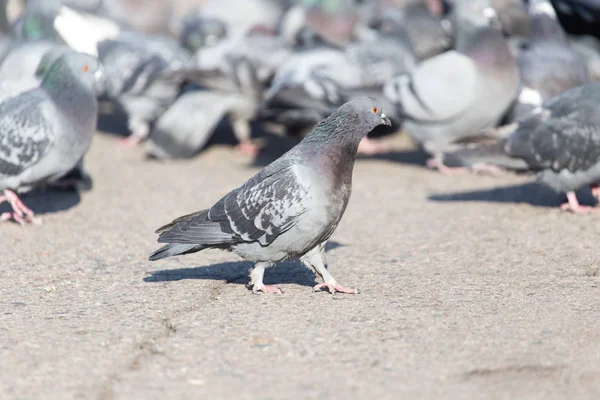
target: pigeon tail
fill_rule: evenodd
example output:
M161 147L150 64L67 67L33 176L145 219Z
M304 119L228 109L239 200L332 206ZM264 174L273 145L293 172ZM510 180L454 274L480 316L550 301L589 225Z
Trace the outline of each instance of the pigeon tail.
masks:
M491 165L515 171L519 171L528 170L528 165L524 160L509 156L505 151L506 138L495 142L470 146L456 151L444 154L444 165L451 167L471 167L484 164Z
M187 244L170 243L151 253L148 260L155 261L169 257L173 256L186 254L196 252L205 249L205 247L201 245Z

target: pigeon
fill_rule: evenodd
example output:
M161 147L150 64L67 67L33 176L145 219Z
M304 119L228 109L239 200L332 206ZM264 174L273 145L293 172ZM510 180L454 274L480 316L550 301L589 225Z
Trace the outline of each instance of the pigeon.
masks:
M26 0L25 9L23 13L15 23L13 29L13 33L16 38L22 40L48 40L59 43L64 43L58 31L55 29L54 22L61 8L61 0Z
M585 58L567 42L566 36L556 18L556 14L549 0L529 0L529 11L532 23L532 40L522 48L517 59L523 86L509 120L515 121L526 115L545 101L571 88L585 84L589 81L587 64Z
M425 3L414 3L402 8L398 7L393 7L386 10L379 15L371 24L379 32L397 36L401 40L408 40L416 56L419 60L423 60L441 53L449 49L452 44L451 24L445 20L444 21L430 12Z
M261 116L273 122L283 124L289 132L296 129L301 135L328 114L345 102L373 90L380 91L386 83L396 75L411 72L417 62L409 44L398 40L392 35L381 35L376 41L354 43L343 49L326 43L314 48L306 49L297 52L278 68L270 86L265 95Z
M531 20L522 0L491 0L491 6L496 12L504 33L508 36L513 37L517 36L523 38L529 38L531 35Z
M359 141L377 126L390 124L377 99L365 97L351 101L343 105L322 121L297 145L246 182L225 196L209 209L181 217L157 230L159 243L168 243L150 255L149 259L153 261L176 255L192 253L209 248L217 248L234 252L243 258L257 263L250 276L254 292L274 293L279 292L278 288L264 285L262 281L265 268L276 262L292 258L299 258L306 266L311 267L325 280L314 289L326 288L331 292L358 293L353 289L348 289L338 284L325 267L324 252L326 242L333 233L342 217L349 200L351 192L352 173Z
M519 74L516 62L501 32L495 25L497 21L494 10L489 7L489 0L462 0L457 2L454 9L456 49L426 60L417 66L412 74L398 76L388 82L383 90L384 96L395 104L404 120L403 127L426 151L435 157L427 163L431 167L445 168L441 162L442 153L451 149L460 140L477 136L485 129L496 125L512 103L519 89Z
M447 156L461 161L466 165L484 162L515 170L536 172L539 181L556 191L567 194L567 203L561 204L561 209L581 213L588 213L596 209L579 204L575 191L589 185L595 198L600 199L600 188L597 184L600 179L600 83L589 83L568 90L544 103L544 105L519 121L515 130L506 138L489 145L482 145L472 149L460 150Z
M180 45L192 53L196 53L199 49L213 47L227 38L227 26L225 22L217 18L208 18L203 15L193 14L185 17L181 22L177 34L180 41Z
M242 3L237 0L206 0L201 9L199 14L205 17L212 18L225 22L227 29L229 38L234 41L241 37L245 37L249 31L258 26L274 32L283 12L283 9L278 1L270 0L244 0Z
M18 197L16 192L25 192L35 187L56 181L76 166L89 148L96 126L98 107L93 88L100 72L98 60L86 54L72 52L61 55L46 71L40 86L5 100L0 105L0 122L3 128L0 132L0 202L7 201L12 206L13 212L6 212L0 216L0 221L13 219L20 224L37 222L34 214Z
M151 130L151 124L167 110L177 97L184 79L183 71L190 68L192 61L190 54L178 45L177 40L157 35L153 36L127 32L122 32L117 39L104 40L98 44L98 54L105 70L105 93L107 97L118 105L126 112L128 119L128 126L132 134L122 143L128 145L136 145L147 138Z
M248 120L253 117L255 110L255 104L246 97L233 92L213 90L193 90L182 94L175 102L156 122L148 141L148 156L159 159L188 158L198 153L205 145L222 119L228 116L231 121L233 129L238 139L249 140L250 134Z

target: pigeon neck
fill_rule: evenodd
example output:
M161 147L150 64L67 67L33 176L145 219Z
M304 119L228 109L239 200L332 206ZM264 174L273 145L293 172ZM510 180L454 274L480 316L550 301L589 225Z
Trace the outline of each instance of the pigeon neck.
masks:
M63 111L67 115L71 116L77 120L86 120L93 117L93 115L87 115L91 112L95 113L94 108L89 106L96 103L96 98L92 89L87 87L70 71L69 67L55 63L48 71L45 75L42 81L41 86L50 96L53 100L55 105Z
M29 40L51 39L54 40L58 38L58 34L53 27L54 17L44 15L36 13L34 14L30 14L25 17L22 28L22 35L24 39Z
M562 28L557 20L546 14L542 14L533 16L532 21L532 30L533 38L539 40L548 39L564 41L566 40L564 32Z
M516 63L507 43L499 30L492 28L480 28L475 30L470 34L457 38L457 43L456 47L458 51L468 56L475 61L476 64L482 67L488 66L493 67L508 65Z
M352 129L359 126L358 116L345 115L335 112L322 121L304 138L303 142L309 144L317 149L322 149L327 150L332 147L340 149L340 153L348 153L354 158L360 142L365 135L359 135L358 129Z

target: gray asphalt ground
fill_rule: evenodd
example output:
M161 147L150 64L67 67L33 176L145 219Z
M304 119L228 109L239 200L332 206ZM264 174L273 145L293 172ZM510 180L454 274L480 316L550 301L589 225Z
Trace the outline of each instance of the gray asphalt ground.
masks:
M156 247L154 229L180 215L207 207L259 169L226 146L216 146L191 161L164 163L144 161L142 149L118 149L112 137L97 135L86 163L94 179L94 190L82 195L55 191L24 199L44 216L43 226L0 225L0 338L0 399L553 399L600 399L600 278L598 271L599 216L579 216L558 211L561 198L526 177L444 176L421 167L422 157L401 136L389 140L394 152L388 157L358 160L355 170L353 198L328 250L329 269L341 284L362 289L360 296L312 293L315 275L296 262L284 263L266 272L266 283L277 284L286 292L281 295L253 295L246 287L249 264L226 252L212 251L150 263L146 255Z

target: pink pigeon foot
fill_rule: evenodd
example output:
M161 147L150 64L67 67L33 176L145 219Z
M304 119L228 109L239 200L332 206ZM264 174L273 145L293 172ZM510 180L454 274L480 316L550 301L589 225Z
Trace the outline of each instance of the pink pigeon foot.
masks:
M136 147L141 144L144 139L143 137L138 135L133 134L129 136L124 138L120 138L118 141L118 145L121 147L128 148L132 148Z
M29 223L36 224L41 224L41 219L34 216L34 212L25 205L14 192L9 190L5 190L3 196L0 196L0 203L5 201L9 202L14 212L6 212L0 215L0 221L4 221L13 220L21 225Z
M434 170L438 169L437 170L444 175L454 175L465 174L470 172L469 168L465 167L449 167L440 162L436 156L427 160L426 163L427 168Z
M567 211L571 211L577 214L587 214L595 212L599 209L589 206L581 205L578 200L576 196L575 192L567 192L567 198L568 202L561 204L560 209Z
M389 148L375 140L368 137L364 137L361 141L358 148L358 154L363 155L370 156L374 155L387 153L389 152Z
M590 186L591 192L595 199L599 201L600 201L600 184L593 184L591 185Z
M267 294L283 294L282 290L278 287L274 285L267 285L261 284L259 285L254 285L252 290L256 295L259 291Z
M325 288L332 294L336 292L338 292L348 294L360 294L360 290L351 288L346 288L336 283L332 284L324 282L315 286L314 286L313 290L315 291L319 291Z
M253 156L251 157L258 155L260 148L256 145L249 141L244 141L235 146L235 150L239 153L245 156Z

